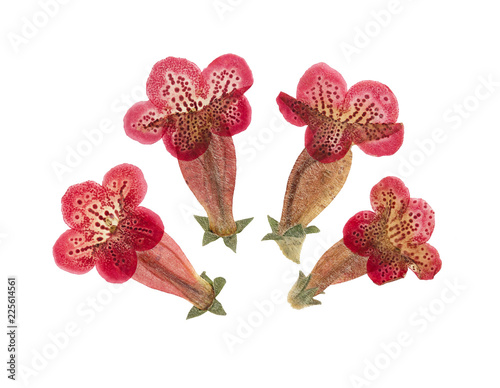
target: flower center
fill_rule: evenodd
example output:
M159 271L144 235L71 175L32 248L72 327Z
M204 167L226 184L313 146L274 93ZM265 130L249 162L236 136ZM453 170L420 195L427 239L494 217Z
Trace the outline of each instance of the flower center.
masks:
M110 233L113 234L116 232L118 224L118 218L117 218L112 214L110 214L106 217L105 222L108 227Z

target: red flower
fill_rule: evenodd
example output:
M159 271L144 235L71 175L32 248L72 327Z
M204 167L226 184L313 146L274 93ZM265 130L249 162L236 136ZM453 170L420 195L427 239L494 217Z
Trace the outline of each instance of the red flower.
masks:
M141 170L133 165L123 164L111 169L104 177L102 185L91 181L71 186L62 198L62 210L64 221L71 228L61 235L53 247L53 254L57 265L68 272L79 274L87 273L95 266L102 277L109 282L120 283L127 281L134 275L137 265L137 251L145 251L154 248L163 237L163 223L157 214L148 209L138 206L144 198L147 190L147 185Z
M343 232L344 236L343 240L345 245L354 253L368 258L367 267L367 274L377 285L403 278L409 267L420 279L427 280L432 279L441 268L442 264L437 250L427 243L434 229L434 212L425 200L410 198L408 189L400 179L393 177L386 177L373 187L370 197L374 212L368 211L359 212L346 223Z
M244 59L232 54L226 54L215 59L203 72L193 63L183 58L169 57L155 64L148 79L146 90L149 101L137 103L130 108L124 119L125 130L128 136L144 144L152 144L162 138L168 151L179 160L188 161L196 159L207 150L214 134L222 136L232 136L246 129L251 121L251 108L243 93L254 84L252 74Z
M399 110L396 98L390 89L385 85L375 81L361 81L347 90L346 82L339 73L324 63L318 63L307 70L300 80L297 88L296 99L282 92L278 95L277 102L281 112L287 121L297 126L307 125L305 140L305 147L312 158L324 163L329 163L342 159L347 153L353 143L359 146L365 153L375 156L392 155L402 146L404 133L403 124L396 122Z

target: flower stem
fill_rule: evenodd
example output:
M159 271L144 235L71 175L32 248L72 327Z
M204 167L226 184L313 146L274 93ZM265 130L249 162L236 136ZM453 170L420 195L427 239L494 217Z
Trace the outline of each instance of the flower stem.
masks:
M300 273L299 278L290 291L288 297L288 301L295 309L299 309L316 304L321 304L312 297L319 295L329 286L351 280L366 274L367 272L367 257L360 256L354 253L345 246L343 240L340 240L324 253L313 269L310 275L306 277L303 273Z
M232 213L233 198L236 176L236 155L233 141L230 136L220 136L212 133L212 138L209 146L206 152L196 159L192 161L183 161L179 160L179 165L184 178L188 186L207 213L211 232L221 237L230 236L235 234L237 230L237 226Z
M215 293L212 285L196 273L190 262L180 248L171 237L165 233L160 241L152 250L137 252L138 264L133 279L151 288L182 297L190 302L196 307L201 310L206 310L210 308L214 302L215 298Z

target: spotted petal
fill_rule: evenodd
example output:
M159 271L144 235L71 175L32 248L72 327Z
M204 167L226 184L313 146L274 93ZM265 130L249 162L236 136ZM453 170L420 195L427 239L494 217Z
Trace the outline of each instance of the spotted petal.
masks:
M211 111L208 107L198 112L191 112L187 114L176 115L172 118L175 119L175 124L170 128L168 128L163 138L164 143L167 149L172 155L180 160L189 161L196 159L207 150L211 140L212 116Z
M110 230L105 221L107 217L112 217L117 219L119 210L114 202L110 199L110 192L95 182L88 181L83 183L70 186L62 198L62 210L63 218L67 225L72 228L80 231L87 230L91 230L95 232L105 233Z
M162 238L164 231L164 227L160 217L152 211L143 207L138 207L124 219L120 223L118 227L119 231L123 234L128 244L136 251L144 251L154 248Z
M401 216L405 211L410 200L410 194L408 189L403 182L403 181L395 177L385 177L373 187L370 194L370 198L372 209L376 212L381 212L387 208L391 208L391 213L395 216Z
M425 244L409 246L402 251L403 255L409 258L409 268L422 280L428 280L433 279L435 275L440 271L442 264L438 251L432 246L426 243Z
M147 81L146 92L149 99L157 108L162 109L167 113L183 113L195 110L201 109L203 105L202 100L207 96L208 86L199 68L193 63L183 58L169 57L158 62L154 65Z
M245 96L235 97L237 96L229 96L212 102L210 107L212 111L212 132L218 135L225 136L232 136L245 130L249 126L251 119L251 108L248 101Z
M409 244L422 244L428 241L433 233L435 222L435 213L425 200L412 198L409 202L408 206L399 223L400 227L404 234L403 242Z
M408 269L408 263L400 254L394 251L375 251L369 258L367 262L367 273L370 278L375 284L380 285L406 277L405 276Z
M145 101L143 102L138 102L131 107L127 112L124 118L124 126L126 134L131 138L143 144L152 144L158 141L163 135L166 129L164 116L165 112L161 109L157 108L154 104L149 101Z
M346 130L346 124L335 120L330 120L325 116L317 117L324 121L308 125L305 134L305 147L312 158L323 163L329 163L337 161L343 158L349 150L352 142Z
M118 232L109 239L100 248L96 250L96 268L100 275L107 281L113 283L123 283L132 277L135 272L137 265L137 254L130 246L122 234Z
M139 205L145 197L147 190L147 184L141 170L136 166L129 164L122 164L113 168L106 173L103 179L103 186L118 195L122 207L133 208Z
M343 105L347 89L346 83L340 73L324 63L319 63L310 67L301 78L298 84L296 96L298 100L303 102L319 112L331 117L338 118L339 110Z
M248 65L244 59L234 54L226 54L217 58L213 61L203 70L202 74L208 86L209 90L207 98L209 103L224 96L226 96L236 91L241 95L253 85L253 75Z
M356 144L367 154L373 156L382 156L391 155L398 151L403 142L404 136L404 126L400 123L367 123L363 124L351 124L348 126L351 139Z
M349 219L345 225L343 231L343 240L345 245L354 253L364 256L368 256L373 250L373 244L376 240L376 239L383 231L379 230L380 226L376 219L376 214L370 211L361 211Z
M53 248L53 254L56 264L62 269L71 273L78 274L84 274L91 270L95 265L94 250L97 244L104 240L102 235L101 235L90 232L80 232L70 229L63 233L56 242Z

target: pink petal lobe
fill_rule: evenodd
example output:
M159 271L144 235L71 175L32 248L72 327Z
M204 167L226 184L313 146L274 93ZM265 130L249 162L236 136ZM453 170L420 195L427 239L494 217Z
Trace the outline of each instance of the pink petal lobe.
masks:
M408 244L422 244L427 242L430 238L433 232L435 224L435 213L425 200L419 199L411 198L406 209L399 222L401 231L405 233L404 242Z
M212 61L202 73L208 85L209 90L207 98L212 102L214 100L230 94L234 91L238 91L241 95L251 87L253 83L253 76L249 67L244 59L234 54L227 54L219 57Z
M350 149L352 142L349 135L345 129L347 124L334 120L328 120L325 116L321 116L326 121L320 122L310 122L305 132L305 147L311 157L320 162L325 163L329 163L337 161L343 158Z
M165 130L164 119L164 112L149 101L145 101L143 102L137 102L129 109L124 117L124 128L127 135L131 138L143 144L152 144L158 141L162 136Z
M168 128L163 138L166 149L176 158L183 161L191 161L197 158L207 150L211 140L211 130L213 125L211 112L209 107L198 112L192 112L180 115L174 117L175 122L172 126Z
M376 233L380 227L376 221L376 214L370 211L361 211L349 219L345 225L343 231L343 239L344 243L352 252L363 256L367 256L371 254L373 250L373 244L375 240Z
M432 246L426 243L424 244L411 246L402 250L403 255L409 258L409 268L422 280L431 280L440 271L442 264L438 251Z
M145 196L147 191L147 184L141 170L136 166L129 164L122 164L113 168L106 173L103 179L103 186L113 192L119 195L123 207L132 208L137 206L141 203Z
M403 181L395 177L388 177L384 178L372 188L370 195L371 206L375 212L382 212L387 208L391 208L391 213L394 217L403 214L407 207L410 200L410 194L408 189L403 182Z
M294 98L283 92L281 92L278 96L276 100L280 111L285 119L292 124L300 127L306 124L305 118L308 114L307 113L307 107L305 103L301 103Z
M103 241L103 237L89 232L80 232L70 229L63 233L56 242L53 248L53 255L57 266L66 271L75 274L83 274L88 272L94 267L95 263L94 250L96 245L100 243L99 238Z
M96 250L96 268L100 275L107 281L113 283L123 283L132 277L135 272L137 265L137 253L128 245L123 237L120 233L116 233L104 244Z
M95 182L88 181L83 183L70 186L62 198L62 210L63 218L67 225L76 230L91 230L97 233L107 233L109 229L105 221L109 216L117 218L119 210L115 202L111 200L110 192Z
M195 64L185 59L181 58L168 57L168 58L161 60L154 65L147 81L146 92L149 99L158 109L162 109L167 113L182 113L202 108L202 101L206 96L208 90L208 86L199 69Z
M386 251L384 252L374 252L374 254L369 257L367 264L367 273L370 278L375 284L380 285L400 279L405 277L408 269L408 266L406 261L398 252Z
M396 123L398 124L385 124L388 125L393 126L391 132L393 132L389 136L374 140L366 140L360 143L356 143L362 151L369 155L374 156L383 156L392 155L397 152L403 143L404 137L404 128L403 124Z
M379 82L373 81L361 81L350 88L345 97L343 109L342 121L347 121L351 123L358 123L362 124L369 123L394 123L397 119L399 112L398 103L394 94L387 86Z
M251 108L247 99L243 95L238 98L229 96L218 100L214 100L211 104L211 108L213 112L213 123L212 132L221 136L232 136L245 130L249 126L251 119Z
M161 219L155 212L143 207L138 207L129 213L127 217L120 222L118 228L123 235L128 244L136 251L143 251L151 249L155 247L161 239L164 232L164 227Z
M318 63L309 68L301 78L298 84L297 91L297 99L305 103L319 112L328 116L337 118L339 111L343 104L347 89L346 83L341 74L324 63Z

